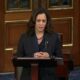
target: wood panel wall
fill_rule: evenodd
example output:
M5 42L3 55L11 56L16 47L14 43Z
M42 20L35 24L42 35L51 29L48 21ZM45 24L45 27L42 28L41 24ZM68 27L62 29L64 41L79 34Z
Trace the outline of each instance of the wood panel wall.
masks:
M78 23L79 25L78 25L78 29L79 31L78 31L79 33L78 33L79 41L78 42L79 42L79 48L80 48L80 5L78 9L79 9L79 14L78 13L79 17L78 17ZM80 54L80 49L79 49L79 54ZM80 0L79 1L78 6L80 2ZM79 58L80 59L80 58ZM80 60L79 61L80 61Z
M19 39L21 35L22 34L26 31L27 27L27 22L23 22L25 21L21 22L9 22L5 24L5 33L6 31L5 38L6 36L5 45L5 57L4 55L5 59L5 66L4 71L8 71L9 72L14 70L12 63L12 58L14 53L14 49L16 49L18 44ZM11 49L11 50L10 51L10 49Z
M4 57L2 56L4 56L3 52L4 54L4 5L3 7L4 1L2 0L0 0L0 72L3 70L4 66L3 61L4 63Z
M74 15L74 31L73 36L74 34L73 40L74 38L74 45L72 50L74 63L76 65L80 65L80 53L79 49L80 51L79 42L80 42L79 39L79 29L80 29L79 25L80 27L79 23L79 19L80 15L79 13L80 9L79 11L80 6L79 8L80 3L79 5L80 0L79 2L79 0L76 0L74 4L74 8L75 7L73 15Z
M66 46L65 44L63 48L63 52L65 55L69 55L68 54L72 56L73 60L75 66L80 65L80 59L79 44L79 30L78 32L79 28L79 0L75 0L77 1L73 0L73 8L69 9L57 9L55 10L51 9L47 9L50 11L51 15L52 18L56 20L53 20L53 25L54 23L53 27L54 25L54 30L62 33L63 35L63 43L66 44L68 45Z
M4 51L3 49L4 53L0 52L3 54L1 54L4 58L3 57L3 61L0 62L2 62L4 66L1 66L5 68L0 68L3 72L7 72L14 71L14 69L12 63L12 57L15 49L16 49L18 42L19 39L21 34L25 32L27 28L27 22L31 15L32 10L39 6L39 1L37 0L32 1L34 0L32 0L31 6L33 7L29 10L17 11L6 11L6 9L5 8L1 8L4 9L5 12L4 17L5 17L3 21L6 22L4 24L5 26L3 30L5 31L3 31L4 33L4 37L5 37L4 41L2 40L4 44ZM4 7L5 1L2 1L4 2L3 5ZM1 3L2 5L2 2Z
M1 0L0 3L0 72L7 72L14 71L14 70L11 59L12 59L13 53L13 51L17 46L20 35L26 31L27 27L27 22L29 19L31 15L33 9L40 5L40 4L38 0L34 0L33 5L31 6L33 6L32 10L28 11L18 12L5 12L4 4L4 0ZM80 48L79 50L80 46L80 5L79 7L80 0L73 0L74 2L74 8L72 9L64 10L66 9L60 10L49 10L50 14L51 14L54 30L55 31L59 32L63 34L63 52L66 56L66 54L71 54L73 58L74 64L75 65L80 65ZM47 8L47 2L43 0L40 0L40 1L45 8ZM70 46L65 46L67 44Z

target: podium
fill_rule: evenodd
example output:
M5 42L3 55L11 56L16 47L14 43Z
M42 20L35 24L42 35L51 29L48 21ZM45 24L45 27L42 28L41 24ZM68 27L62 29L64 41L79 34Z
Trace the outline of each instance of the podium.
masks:
M40 60L40 58L26 57L14 57L13 60L13 65L15 69L16 80L18 80L17 75L17 69L16 71L17 67L26 67L27 69L27 66L31 65L31 74L32 80L38 80L38 66L43 67L49 66L50 68L50 66L53 67L57 64L56 63L55 59L51 58L43 58L45 59L41 58Z

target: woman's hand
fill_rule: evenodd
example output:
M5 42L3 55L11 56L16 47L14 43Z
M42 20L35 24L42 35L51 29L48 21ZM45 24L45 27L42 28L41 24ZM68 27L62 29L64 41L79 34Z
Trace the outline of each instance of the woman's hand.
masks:
M35 54L34 52L34 57L37 58L49 58L49 54L46 52L36 52Z

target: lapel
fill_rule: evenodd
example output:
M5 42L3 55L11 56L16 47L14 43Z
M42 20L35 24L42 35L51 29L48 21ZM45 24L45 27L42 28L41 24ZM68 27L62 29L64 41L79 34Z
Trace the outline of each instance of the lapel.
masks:
M32 48L34 52L38 52L39 48L38 49L38 44L37 39L35 34L34 36L32 36L31 40L32 44Z
M45 37L44 35L45 39L45 49L44 50L48 52L49 48L49 46L50 40L49 42L50 37L48 33L45 33Z

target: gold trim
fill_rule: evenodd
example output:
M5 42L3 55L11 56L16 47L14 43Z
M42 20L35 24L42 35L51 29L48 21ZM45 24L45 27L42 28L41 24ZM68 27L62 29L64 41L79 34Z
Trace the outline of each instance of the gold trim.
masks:
M61 46L66 47L72 47L74 45L72 44L64 44Z
M30 20L11 20L9 21L5 21L5 23L13 23L18 22L19 23L24 22L28 22Z
M21 12L32 11L32 0L30 0L30 9L26 9L20 8L19 9L17 8L14 10L7 10L7 0L5 0L5 11L6 13L11 12Z
M58 6L54 6L51 8L49 8L49 0L47 0L47 6L48 10L58 10L69 9L73 9L73 0L72 0L72 4L71 7L68 7L65 5L57 7Z
M72 24L71 29L72 27L71 37L72 35L71 42L72 43L64 44L63 43L63 47L66 47L71 46L69 47L73 46L73 17L63 17L59 18L52 18L52 20L56 19L54 20L59 19L71 19L72 23L71 26Z
M6 48L3 50L8 51L13 51L15 49L13 48Z
M13 12L24 12L31 11L33 10L28 10L24 9L26 10L10 10L8 11L7 9L6 13Z

